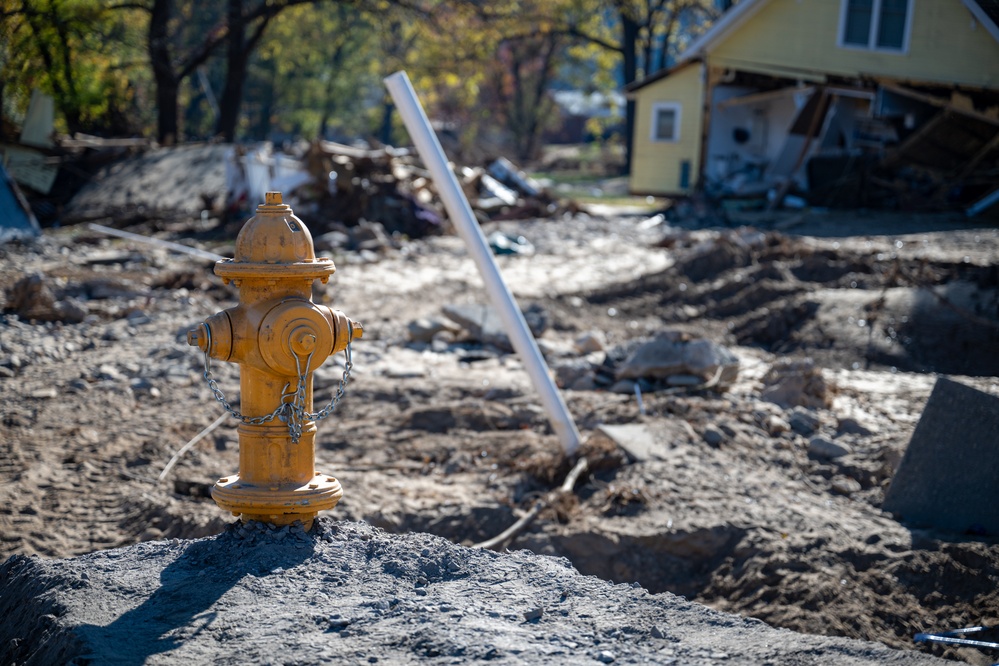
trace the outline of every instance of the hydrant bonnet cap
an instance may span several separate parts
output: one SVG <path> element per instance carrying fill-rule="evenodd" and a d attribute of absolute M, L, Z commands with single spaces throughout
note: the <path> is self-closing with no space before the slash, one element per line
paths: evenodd
<path fill-rule="evenodd" d="M 281 192 L 267 192 L 265 202 L 257 207 L 256 215 L 248 220 L 240 231 L 236 240 L 234 258 L 216 262 L 215 273 L 225 280 L 250 278 L 281 279 L 286 278 L 319 279 L 325 282 L 335 271 L 334 262 L 328 258 L 316 258 L 311 234 L 301 219 L 295 216 L 290 206 L 284 204 Z"/>
<path fill-rule="evenodd" d="M 295 216 L 291 208 L 282 202 L 281 192 L 267 192 L 266 203 L 259 205 L 253 218 L 247 221 L 237 236 L 235 250 L 234 262 L 249 263 L 284 264 L 307 262 L 314 262 L 316 258 L 311 234 L 303 222 Z"/>

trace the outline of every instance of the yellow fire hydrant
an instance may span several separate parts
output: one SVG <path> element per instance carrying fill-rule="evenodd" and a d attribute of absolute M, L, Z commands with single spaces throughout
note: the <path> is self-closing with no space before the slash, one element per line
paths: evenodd
<path fill-rule="evenodd" d="M 341 312 L 312 302 L 312 283 L 317 278 L 325 284 L 336 269 L 331 258 L 316 258 L 311 233 L 277 192 L 269 192 L 253 218 L 247 221 L 237 236 L 234 258 L 217 261 L 214 270 L 226 283 L 232 282 L 239 290 L 239 304 L 210 316 L 188 335 L 188 343 L 205 352 L 205 377 L 216 399 L 239 421 L 239 473 L 218 479 L 211 494 L 219 506 L 246 521 L 255 520 L 281 525 L 300 520 L 308 530 L 319 511 L 333 508 L 344 494 L 337 478 L 315 471 L 316 422 L 332 414 L 343 395 L 351 368 L 350 342 L 362 336 L 362 327 Z M 345 370 L 339 387 L 328 405 L 313 413 L 313 372 L 332 355 L 345 352 Z M 210 372 L 212 359 L 240 364 L 240 412 L 232 408 Z"/>

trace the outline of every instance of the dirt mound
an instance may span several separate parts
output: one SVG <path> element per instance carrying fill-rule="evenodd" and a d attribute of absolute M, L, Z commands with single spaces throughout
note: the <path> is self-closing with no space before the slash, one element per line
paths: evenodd
<path fill-rule="evenodd" d="M 874 643 L 803 635 L 771 628 L 761 622 L 720 613 L 670 594 L 652 595 L 635 585 L 616 585 L 577 573 L 568 562 L 523 551 L 507 554 L 465 548 L 426 534 L 390 535 L 362 524 L 319 519 L 310 534 L 294 526 L 277 529 L 260 524 L 232 525 L 220 536 L 187 542 L 148 543 L 65 560 L 9 559 L 0 570 L 0 610 L 10 619 L 0 631 L 0 662 L 31 665 L 81 661 L 106 664 L 272 663 L 331 663 L 342 659 L 355 663 L 522 663 L 541 664 L 638 662 L 708 664 L 731 658 L 746 664 L 928 664 L 940 662 L 931 656 L 894 651 Z"/>
<path fill-rule="evenodd" d="M 818 244 L 808 239 L 744 229 L 715 232 L 670 233 L 661 243 L 679 255 L 674 265 L 661 272 L 585 295 L 592 304 L 612 304 L 621 317 L 641 317 L 654 310 L 666 321 L 713 328 L 717 335 L 731 334 L 740 344 L 757 346 L 779 354 L 807 353 L 829 365 L 894 367 L 901 370 L 984 376 L 999 376 L 999 268 L 989 260 L 967 255 L 953 259 L 928 256 L 916 242 L 897 240 L 888 248 L 876 248 L 868 242 L 866 253 L 838 242 Z"/>
<path fill-rule="evenodd" d="M 65 222 L 114 217 L 119 223 L 158 217 L 171 218 L 197 216 L 224 198 L 226 185 L 225 165 L 227 152 L 232 150 L 231 146 L 217 144 L 193 145 L 155 149 L 114 163 L 105 168 L 75 195 L 65 213 Z"/>

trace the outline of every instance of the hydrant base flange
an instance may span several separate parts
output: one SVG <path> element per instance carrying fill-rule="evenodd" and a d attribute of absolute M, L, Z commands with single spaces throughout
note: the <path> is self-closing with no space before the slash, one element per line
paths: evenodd
<path fill-rule="evenodd" d="M 241 517 L 242 521 L 258 520 L 275 524 L 290 524 L 297 520 L 308 526 L 320 511 L 334 508 L 343 496 L 343 491 L 338 479 L 318 472 L 309 483 L 300 486 L 289 484 L 262 486 L 243 482 L 237 474 L 219 480 L 213 487 L 211 493 L 214 500 L 222 508 Z"/>

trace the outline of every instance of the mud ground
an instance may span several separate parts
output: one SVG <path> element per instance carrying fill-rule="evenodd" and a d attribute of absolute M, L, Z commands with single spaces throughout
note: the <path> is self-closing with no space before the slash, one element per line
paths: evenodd
<path fill-rule="evenodd" d="M 67 559 L 47 560 L 13 557 L 0 567 L 0 609 L 11 620 L 0 629 L 0 660 L 20 664 L 93 663 L 123 666 L 145 664 L 347 663 L 358 664 L 687 664 L 702 666 L 727 662 L 796 666 L 820 662 L 859 665 L 946 663 L 931 656 L 894 651 L 876 643 L 805 635 L 772 628 L 759 621 L 718 612 L 669 594 L 651 595 L 636 585 L 615 584 L 579 574 L 566 560 L 540 556 L 523 550 L 508 554 L 465 548 L 427 534 L 391 535 L 364 524 L 320 518 L 309 533 L 287 527 L 275 531 L 259 523 L 231 527 L 217 537 L 152 542 Z"/>
<path fill-rule="evenodd" d="M 879 506 L 938 374 L 999 395 L 999 228 L 970 228 L 962 218 L 814 213 L 746 217 L 747 226 L 710 228 L 690 220 L 586 216 L 487 225 L 531 240 L 535 255 L 500 257 L 501 268 L 522 306 L 538 305 L 550 323 L 540 341 L 552 367 L 575 364 L 597 370 L 620 345 L 672 328 L 725 345 L 740 358 L 739 379 L 730 386 L 700 389 L 616 393 L 598 385 L 565 390 L 564 396 L 585 437 L 602 425 L 642 424 L 663 445 L 656 457 L 631 463 L 604 446 L 600 466 L 576 487 L 576 499 L 548 510 L 511 547 L 567 557 L 581 573 L 677 595 L 795 631 L 858 638 L 985 665 L 998 657 L 977 650 L 914 646 L 914 633 L 999 623 L 999 553 L 996 536 L 944 534 L 900 525 Z M 214 480 L 239 468 L 234 421 L 227 421 L 180 460 L 163 482 L 157 479 L 172 454 L 222 414 L 201 376 L 203 359 L 185 341 L 186 330 L 236 299 L 205 262 L 148 245 L 111 239 L 81 226 L 49 231 L 36 243 L 0 247 L 0 284 L 5 300 L 0 335 L 0 557 L 18 554 L 63 558 L 133 543 L 220 534 L 230 522 L 207 496 Z M 478 277 L 456 236 L 396 241 L 365 252 L 333 252 L 339 272 L 316 297 L 364 323 L 365 337 L 353 347 L 354 367 L 346 397 L 334 417 L 318 426 L 317 467 L 338 477 L 346 494 L 330 517 L 361 520 L 393 532 L 429 532 L 466 545 L 498 534 L 563 477 L 568 467 L 517 357 L 459 335 L 414 343 L 406 327 L 418 318 L 440 318 L 443 306 L 487 302 Z M 232 256 L 232 236 L 210 221 L 149 223 L 131 230 Z M 330 361 L 316 376 L 317 403 L 335 390 L 343 368 Z M 836 442 L 848 452 L 833 459 L 808 453 L 815 436 Z M 603 338 L 604 351 L 582 353 L 572 343 L 590 331 Z M 215 364 L 222 390 L 237 394 L 237 369 Z M 38 274 L 29 295 L 10 291 L 22 278 Z"/>

